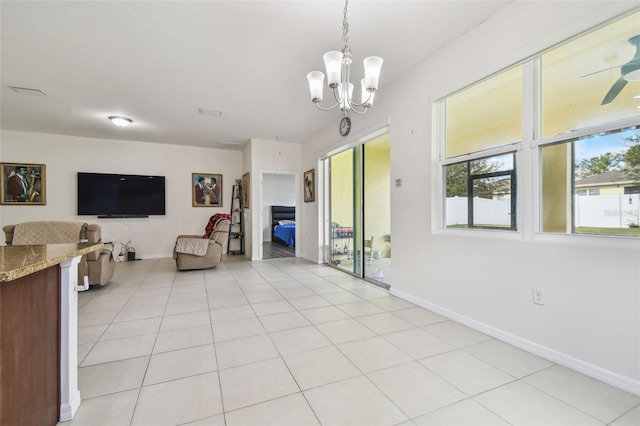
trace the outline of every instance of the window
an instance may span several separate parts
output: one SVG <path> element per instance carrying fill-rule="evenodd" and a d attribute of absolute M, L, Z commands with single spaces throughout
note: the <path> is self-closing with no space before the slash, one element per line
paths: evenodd
<path fill-rule="evenodd" d="M 539 206 L 539 222 L 532 227 L 534 232 L 557 234 L 586 234 L 640 238 L 640 160 L 640 79 L 631 61 L 640 47 L 637 23 L 640 18 L 639 11 L 538 55 L 518 65 L 440 100 L 443 136 L 439 158 L 443 177 L 443 228 L 487 228 L 517 231 L 517 217 L 533 222 L 535 215 L 528 211 L 524 215 L 517 212 L 517 188 L 533 188 L 538 181 L 538 193 L 532 192 L 531 204 Z M 532 168 L 532 176 L 518 182 L 515 168 L 518 161 Z M 525 136 L 524 128 L 533 130 Z"/>
<path fill-rule="evenodd" d="M 639 146 L 634 135 L 640 131 L 635 127 L 602 132 L 543 146 L 541 150 L 542 166 L 542 231 L 550 233 L 565 233 L 628 236 L 640 236 L 635 227 L 628 226 L 639 222 L 638 195 L 629 194 L 623 184 L 633 181 L 633 174 L 627 166 L 633 159 L 634 147 Z M 573 183 L 575 196 L 568 190 Z"/>
<path fill-rule="evenodd" d="M 516 184 L 514 163 L 515 153 L 505 154 L 450 164 L 445 166 L 446 218 L 446 226 L 454 228 L 479 228 L 516 230 Z"/>

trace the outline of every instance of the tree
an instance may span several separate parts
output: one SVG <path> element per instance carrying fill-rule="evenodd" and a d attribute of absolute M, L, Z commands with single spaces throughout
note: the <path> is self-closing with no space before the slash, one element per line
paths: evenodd
<path fill-rule="evenodd" d="M 640 182 L 640 141 L 636 140 L 634 145 L 629 148 L 623 155 L 623 158 L 625 163 L 625 167 L 624 171 L 627 176 L 636 182 Z"/>
<path fill-rule="evenodd" d="M 579 179 L 604 173 L 605 172 L 615 170 L 622 170 L 621 162 L 625 161 L 622 154 L 613 154 L 607 151 L 607 153 L 587 159 L 584 159 L 576 165 L 575 174 Z"/>
<path fill-rule="evenodd" d="M 450 198 L 455 196 L 464 197 L 468 197 L 468 187 L 469 167 L 471 167 L 471 175 L 479 175 L 494 172 L 502 167 L 501 162 L 491 161 L 485 159 L 477 160 L 449 165 L 445 167 L 445 181 L 446 197 Z M 490 199 L 498 193 L 503 193 L 509 190 L 508 180 L 497 178 L 485 178 L 481 179 L 474 179 L 473 197 L 477 197 Z"/>

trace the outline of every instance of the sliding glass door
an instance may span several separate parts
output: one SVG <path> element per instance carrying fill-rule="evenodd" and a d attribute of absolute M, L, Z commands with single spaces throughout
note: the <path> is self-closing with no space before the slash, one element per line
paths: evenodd
<path fill-rule="evenodd" d="M 348 147 L 327 157 L 324 161 L 325 169 L 326 233 L 325 263 L 387 288 L 391 281 L 390 212 L 390 143 L 388 131 L 382 134 Z"/>

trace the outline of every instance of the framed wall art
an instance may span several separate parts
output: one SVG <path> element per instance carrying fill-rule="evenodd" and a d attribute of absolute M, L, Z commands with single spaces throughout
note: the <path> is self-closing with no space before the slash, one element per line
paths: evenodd
<path fill-rule="evenodd" d="M 192 207 L 223 207 L 223 182 L 221 174 L 197 173 L 192 173 Z"/>
<path fill-rule="evenodd" d="M 304 195 L 304 202 L 315 202 L 315 169 L 313 169 L 305 172 L 303 177 Z"/>
<path fill-rule="evenodd" d="M 248 172 L 242 176 L 243 196 L 243 207 L 246 208 L 250 208 L 250 173 Z"/>
<path fill-rule="evenodd" d="M 0 163 L 2 171 L 1 181 L 1 200 L 0 204 L 7 205 L 46 205 L 45 164 L 13 163 Z"/>

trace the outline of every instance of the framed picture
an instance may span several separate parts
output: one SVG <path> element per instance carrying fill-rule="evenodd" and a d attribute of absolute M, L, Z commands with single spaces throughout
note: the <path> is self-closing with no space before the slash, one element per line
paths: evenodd
<path fill-rule="evenodd" d="M 305 172 L 303 177 L 304 195 L 304 202 L 315 202 L 315 169 L 313 169 Z"/>
<path fill-rule="evenodd" d="M 46 205 L 45 167 L 45 164 L 11 163 L 0 163 L 2 169 L 1 200 L 0 204 L 7 205 Z"/>
<path fill-rule="evenodd" d="M 197 173 L 192 173 L 192 207 L 223 207 L 223 182 L 221 174 Z"/>
<path fill-rule="evenodd" d="M 242 176 L 243 196 L 243 204 L 244 208 L 250 208 L 250 173 L 248 172 Z"/>

